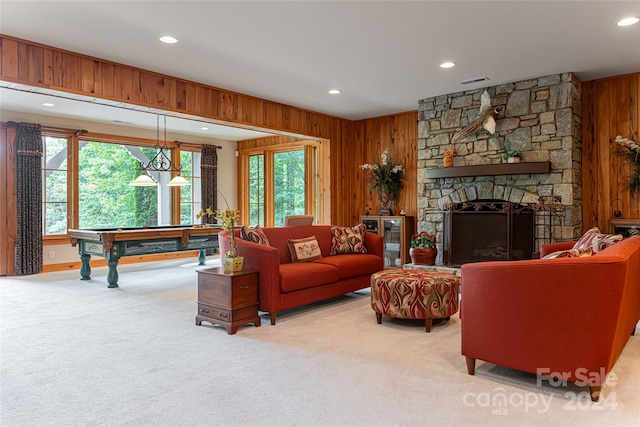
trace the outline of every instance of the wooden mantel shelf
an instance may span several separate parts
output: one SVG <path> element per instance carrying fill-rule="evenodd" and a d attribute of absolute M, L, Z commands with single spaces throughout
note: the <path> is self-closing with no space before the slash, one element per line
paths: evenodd
<path fill-rule="evenodd" d="M 522 162 L 520 163 L 509 163 L 478 165 L 427 169 L 426 174 L 426 178 L 440 178 L 459 177 L 482 176 L 509 175 L 550 173 L 550 162 Z"/>

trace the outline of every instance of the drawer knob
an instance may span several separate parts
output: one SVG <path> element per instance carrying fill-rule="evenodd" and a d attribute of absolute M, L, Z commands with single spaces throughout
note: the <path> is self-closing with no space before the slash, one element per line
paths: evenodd
<path fill-rule="evenodd" d="M 249 287 L 249 285 L 241 285 L 240 288 L 243 289 L 248 289 Z"/>
<path fill-rule="evenodd" d="M 201 307 L 200 312 L 207 313 L 208 313 L 208 310 L 203 308 L 202 309 Z"/>

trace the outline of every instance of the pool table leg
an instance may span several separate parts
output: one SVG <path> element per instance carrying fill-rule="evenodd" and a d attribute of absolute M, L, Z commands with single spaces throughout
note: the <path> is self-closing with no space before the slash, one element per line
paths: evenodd
<path fill-rule="evenodd" d="M 117 271 L 118 259 L 111 259 L 107 261 L 108 267 L 108 273 L 107 278 L 108 284 L 108 288 L 117 288 L 118 286 L 118 273 Z"/>
<path fill-rule="evenodd" d="M 90 280 L 91 278 L 91 274 L 90 261 L 91 255 L 87 254 L 81 254 L 80 256 L 82 262 L 80 272 L 81 276 L 81 280 Z"/>
<path fill-rule="evenodd" d="M 205 265 L 206 259 L 206 252 L 204 249 L 200 249 L 199 251 L 198 262 L 199 260 L 199 265 Z"/>

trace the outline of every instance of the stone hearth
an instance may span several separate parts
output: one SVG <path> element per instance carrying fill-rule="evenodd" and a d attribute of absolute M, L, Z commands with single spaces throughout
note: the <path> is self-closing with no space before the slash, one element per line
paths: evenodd
<path fill-rule="evenodd" d="M 555 217 L 555 232 L 547 240 L 567 240 L 579 237 L 582 229 L 581 158 L 581 83 L 569 72 L 522 81 L 444 95 L 419 101 L 418 180 L 418 231 L 424 230 L 436 235 L 439 252 L 438 264 L 442 262 L 443 214 L 447 204 L 478 200 L 503 200 L 515 203 L 538 203 L 541 199 L 546 205 L 552 200 L 561 205 L 562 218 Z M 518 150 L 524 153 L 523 162 L 550 162 L 550 172 L 539 173 L 462 176 L 439 178 L 427 178 L 427 170 L 443 167 L 444 149 L 455 149 L 454 166 L 503 164 L 502 153 L 508 150 Z M 485 130 L 469 136 L 452 146 L 450 142 L 453 135 L 473 121 L 479 115 L 480 97 L 484 89 L 489 92 L 493 106 L 505 106 L 497 120 L 496 132 L 492 135 Z M 537 236 L 547 232 L 546 227 L 536 227 Z M 541 224 L 544 218 L 540 218 L 535 224 Z M 544 210 L 538 215 L 547 215 Z"/>

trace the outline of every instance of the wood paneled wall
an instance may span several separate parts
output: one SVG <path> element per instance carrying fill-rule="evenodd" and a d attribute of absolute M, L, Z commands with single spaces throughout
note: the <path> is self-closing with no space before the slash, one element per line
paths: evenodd
<path fill-rule="evenodd" d="M 417 175 L 418 111 L 411 111 L 403 113 L 356 121 L 354 127 L 354 140 L 353 147 L 347 158 L 352 160 L 346 170 L 351 173 L 354 180 L 358 184 L 354 186 L 356 190 L 350 203 L 355 207 L 351 222 L 355 223 L 368 207 L 372 214 L 376 214 L 380 206 L 375 193 L 371 197 L 369 190 L 368 173 L 359 168 L 360 164 L 377 162 L 385 149 L 390 147 L 392 157 L 405 165 L 406 178 L 404 188 L 395 204 L 394 214 L 398 215 L 400 210 L 404 209 L 408 215 L 417 216 Z"/>
<path fill-rule="evenodd" d="M 415 176 L 417 149 L 417 111 L 355 122 L 184 80 L 7 36 L 0 36 L 0 79 L 5 83 L 33 87 L 40 91 L 63 92 L 70 96 L 90 97 L 108 105 L 123 107 L 134 105 L 137 109 L 184 117 L 193 116 L 201 117 L 211 122 L 279 133 L 282 141 L 291 141 L 287 137 L 307 137 L 328 140 L 330 145 L 329 161 L 331 190 L 330 216 L 332 224 L 353 225 L 368 205 L 371 210 L 377 210 L 377 201 L 369 199 L 367 178 L 359 168 L 359 164 L 374 161 L 387 146 L 394 147 L 394 154 L 407 165 L 407 181 L 397 208 L 403 208 L 411 215 L 415 215 L 417 199 Z"/>
<path fill-rule="evenodd" d="M 0 79 L 4 82 L 99 99 L 102 103 L 120 106 L 133 105 L 154 111 L 162 110 L 168 115 L 199 116 L 212 122 L 275 132 L 286 136 L 320 138 L 330 140 L 331 223 L 352 226 L 368 205 L 374 213 L 377 209 L 377 199 L 369 197 L 367 177 L 358 165 L 375 161 L 386 147 L 391 146 L 396 157 L 407 166 L 407 182 L 396 207 L 406 209 L 409 215 L 417 214 L 417 111 L 357 121 L 351 121 L 229 91 L 6 36 L 0 36 Z M 640 122 L 638 100 L 640 96 L 640 73 L 583 83 L 583 213 L 585 228 L 596 225 L 605 230 L 614 209 L 621 209 L 625 218 L 638 218 L 640 214 L 640 199 L 630 197 L 625 180 L 628 168 L 616 154 L 619 149 L 613 141 L 618 134 L 629 137 L 633 129 L 637 141 Z"/>
<path fill-rule="evenodd" d="M 608 220 L 613 218 L 613 210 L 622 210 L 622 218 L 640 219 L 640 196 L 632 197 L 628 188 L 628 179 L 630 172 L 629 162 L 618 154 L 625 149 L 614 142 L 617 135 L 639 141 L 640 115 L 640 73 L 626 75 L 585 82 L 582 87 L 583 105 L 583 147 L 582 151 L 583 221 L 585 230 L 595 226 L 608 231 Z"/>
<path fill-rule="evenodd" d="M 57 91 L 72 95 L 98 99 L 101 103 L 122 107 L 133 105 L 139 110 L 155 112 L 182 117 L 201 117 L 211 122 L 279 133 L 283 135 L 328 139 L 331 145 L 331 183 L 337 183 L 331 190 L 331 222 L 335 224 L 347 224 L 351 222 L 353 206 L 344 203 L 343 193 L 353 191 L 352 181 L 342 179 L 345 172 L 342 168 L 344 153 L 343 147 L 351 145 L 353 122 L 347 120 L 168 76 L 3 35 L 0 39 L 0 78 L 5 86 L 18 85 L 37 88 L 41 91 Z"/>

